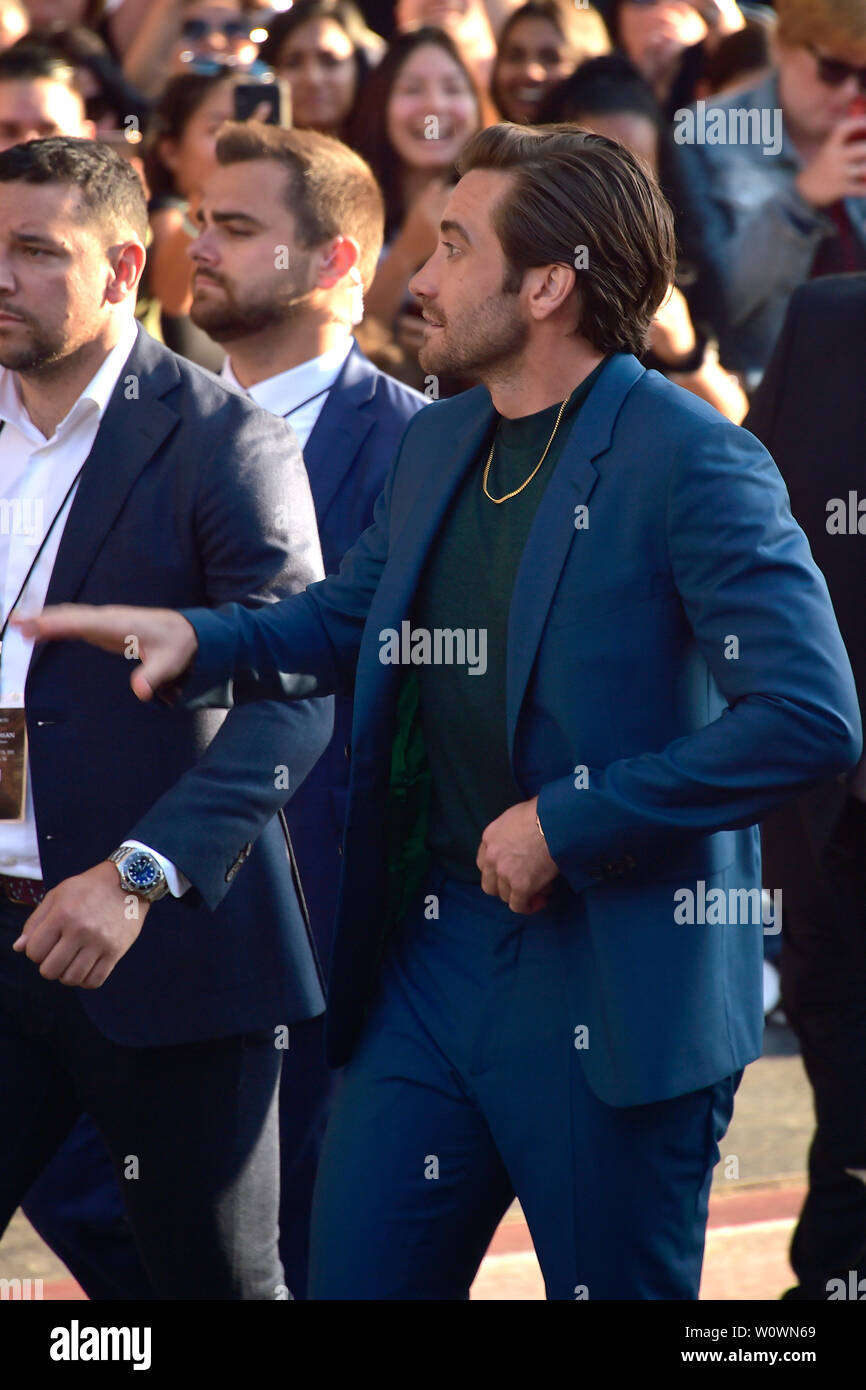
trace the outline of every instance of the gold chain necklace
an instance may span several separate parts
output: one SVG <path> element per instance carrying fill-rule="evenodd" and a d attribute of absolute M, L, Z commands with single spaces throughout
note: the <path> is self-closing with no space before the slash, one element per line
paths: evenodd
<path fill-rule="evenodd" d="M 498 505 L 514 497 L 524 490 L 533 479 L 543 465 L 554 439 L 566 407 L 574 392 L 573 389 L 561 405 L 553 430 L 543 453 L 537 464 L 531 473 L 519 487 L 501 497 L 493 497 L 487 488 L 487 483 L 493 457 L 495 442 L 495 435 L 492 443 L 483 474 L 482 484 L 484 493 L 490 501 Z"/>

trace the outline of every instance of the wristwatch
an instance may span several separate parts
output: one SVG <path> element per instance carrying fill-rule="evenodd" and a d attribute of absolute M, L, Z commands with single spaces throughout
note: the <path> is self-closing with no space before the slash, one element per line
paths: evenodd
<path fill-rule="evenodd" d="M 123 890 L 128 893 L 133 893 L 149 902 L 154 902 L 164 897 L 169 891 L 168 884 L 162 868 L 155 856 L 150 852 L 134 846 L 122 845 L 107 858 L 117 866 Z"/>

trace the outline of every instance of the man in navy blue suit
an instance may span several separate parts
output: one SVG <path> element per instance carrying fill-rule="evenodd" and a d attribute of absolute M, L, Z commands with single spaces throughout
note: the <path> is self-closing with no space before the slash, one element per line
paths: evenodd
<path fill-rule="evenodd" d="M 487 128 L 467 145 L 434 254 L 412 281 L 428 326 L 421 360 L 426 372 L 476 372 L 484 386 L 429 407 L 408 425 L 371 527 L 345 557 L 340 573 L 266 612 L 61 607 L 24 626 L 37 637 L 80 637 L 118 653 L 125 633 L 137 632 L 143 658 L 131 681 L 141 699 L 180 679 L 183 707 L 206 707 L 230 672 L 266 697 L 295 694 L 303 676 L 320 692 L 355 688 L 352 764 L 327 1025 L 331 1064 L 343 1067 L 317 1177 L 311 1248 L 311 1297 L 464 1299 L 494 1229 L 515 1192 L 523 1206 L 551 1299 L 697 1298 L 711 1178 L 743 1068 L 760 1053 L 762 931 L 758 821 L 772 806 L 857 762 L 862 734 L 852 674 L 828 596 L 771 458 L 753 437 L 635 360 L 673 273 L 674 241 L 670 211 L 639 163 L 620 145 L 575 129 Z"/>
<path fill-rule="evenodd" d="M 251 123 L 225 126 L 216 145 L 217 169 L 205 185 L 198 211 L 200 234 L 189 251 L 196 266 L 191 319 L 227 349 L 223 380 L 290 424 L 301 446 L 314 501 L 326 573 L 336 573 L 344 554 L 373 520 L 373 507 L 408 421 L 428 400 L 375 368 L 351 335 L 381 251 L 384 229 L 383 198 L 370 169 L 358 155 L 329 136 Z M 124 1233 L 120 1196 L 104 1145 L 83 1120 L 29 1193 L 23 1205 L 28 1217 L 93 1297 L 141 1296 L 143 1279 L 129 1235 Z M 280 1082 L 280 1255 L 294 1298 L 304 1294 L 312 1191 L 332 1084 L 324 1050 L 324 1017 L 293 1027 Z M 285 808 L 320 960 L 326 964 L 331 953 L 348 779 L 352 702 L 346 695 L 337 698 L 331 745 Z M 328 258 L 315 253 L 326 242 Z"/>
<path fill-rule="evenodd" d="M 278 1093 L 283 1037 L 324 1010 L 323 984 L 295 886 L 282 806 L 321 754 L 331 732 L 332 710 L 317 701 L 245 701 L 242 681 L 221 705 L 178 717 L 132 700 L 121 668 L 82 646 L 35 649 L 6 623 L 14 605 L 106 597 L 119 586 L 131 597 L 267 605 L 323 574 L 312 496 L 291 428 L 152 340 L 137 327 L 132 309 L 145 255 L 147 212 L 140 180 L 125 160 L 97 142 L 57 136 L 0 153 L 0 482 L 14 522 L 0 536 L 3 618 L 0 646 L 0 1231 L 84 1111 L 92 1117 L 107 1147 L 152 1297 L 277 1300 L 288 1296 L 278 1252 Z"/>

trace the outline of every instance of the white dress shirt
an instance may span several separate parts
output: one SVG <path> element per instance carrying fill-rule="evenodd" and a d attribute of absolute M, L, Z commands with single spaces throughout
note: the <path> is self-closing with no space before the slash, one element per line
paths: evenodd
<path fill-rule="evenodd" d="M 100 423 L 136 338 L 136 322 L 131 315 L 118 341 L 49 440 L 31 421 L 20 395 L 16 372 L 0 367 L 0 420 L 5 422 L 0 433 L 0 596 L 3 620 L 9 614 L 39 546 L 58 515 L 17 607 L 23 612 L 37 612 L 43 607 L 64 528 L 77 490 L 76 477 L 92 449 Z M 23 821 L 0 821 L 0 875 L 42 879 L 29 769 Z M 33 643 L 10 625 L 4 634 L 0 656 L 0 707 L 22 707 Z M 167 859 L 151 851 L 161 864 L 171 891 L 178 897 L 190 884 Z"/>
<path fill-rule="evenodd" d="M 230 356 L 225 359 L 220 376 L 237 389 L 244 392 L 256 403 L 273 414 L 287 419 L 298 438 L 299 445 L 303 451 L 325 403 L 330 389 L 336 381 L 353 345 L 353 338 L 349 334 L 343 342 L 317 357 L 247 388 L 241 387 L 232 370 Z"/>

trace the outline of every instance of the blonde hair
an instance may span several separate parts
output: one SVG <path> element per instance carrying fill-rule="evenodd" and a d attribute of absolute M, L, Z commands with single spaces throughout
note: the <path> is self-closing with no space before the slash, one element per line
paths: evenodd
<path fill-rule="evenodd" d="M 789 47 L 812 45 L 838 50 L 854 46 L 866 50 L 866 6 L 862 0 L 776 0 L 778 23 L 776 35 L 779 42 Z"/>

